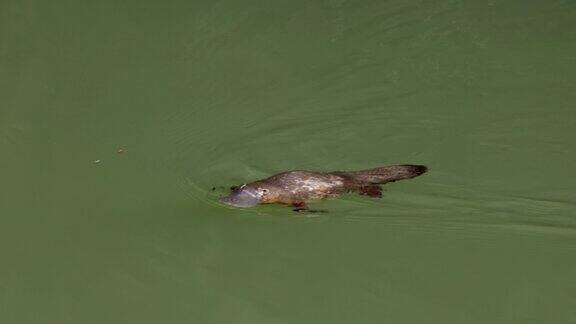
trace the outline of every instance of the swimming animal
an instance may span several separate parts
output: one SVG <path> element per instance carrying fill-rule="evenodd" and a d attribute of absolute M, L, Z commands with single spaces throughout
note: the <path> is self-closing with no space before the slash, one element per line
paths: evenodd
<path fill-rule="evenodd" d="M 353 192 L 372 197 L 382 197 L 382 184 L 415 177 L 427 172 L 427 167 L 422 165 L 393 165 L 358 171 L 344 171 L 324 172 L 302 171 L 298 170 L 279 173 L 268 178 L 236 186 L 231 187 L 231 195 L 219 199 L 222 203 L 236 207 L 250 207 L 260 204 L 278 203 L 293 206 L 295 211 L 309 211 L 306 205 L 307 201 L 339 196 L 344 193 Z"/>

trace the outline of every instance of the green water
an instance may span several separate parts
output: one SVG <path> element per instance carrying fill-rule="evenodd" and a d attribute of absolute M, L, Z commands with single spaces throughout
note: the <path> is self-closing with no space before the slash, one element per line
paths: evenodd
<path fill-rule="evenodd" d="M 0 323 L 576 323 L 576 181 L 574 141 L 576 134 L 576 4 L 571 1 L 252 1 L 72 1 L 2 0 L 0 12 Z M 351 195 L 313 205 L 330 213 L 299 216 L 283 206 L 263 206 L 248 210 L 228 209 L 217 202 L 227 187 L 290 169 L 351 170 L 398 163 L 428 164 L 431 173 L 416 179 L 387 185 L 383 200 Z"/>

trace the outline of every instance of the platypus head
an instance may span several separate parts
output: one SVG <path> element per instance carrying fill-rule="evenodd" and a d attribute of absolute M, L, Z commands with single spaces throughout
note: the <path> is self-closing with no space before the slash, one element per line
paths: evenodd
<path fill-rule="evenodd" d="M 245 185 L 231 188 L 233 192 L 228 196 L 219 199 L 222 203 L 236 207 L 240 207 L 245 208 L 254 206 L 262 202 L 263 197 L 264 193 L 260 188 L 256 188 Z"/>

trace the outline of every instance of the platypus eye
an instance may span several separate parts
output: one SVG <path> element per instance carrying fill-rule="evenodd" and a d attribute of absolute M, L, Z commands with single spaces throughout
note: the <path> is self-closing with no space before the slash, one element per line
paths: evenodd
<path fill-rule="evenodd" d="M 270 191 L 267 189 L 259 188 L 259 190 L 264 194 L 266 194 Z"/>

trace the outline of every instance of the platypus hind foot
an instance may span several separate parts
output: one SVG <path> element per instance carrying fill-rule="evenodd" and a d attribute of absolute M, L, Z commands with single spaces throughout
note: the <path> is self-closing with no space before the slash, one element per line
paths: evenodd
<path fill-rule="evenodd" d="M 359 191 L 360 196 L 361 195 L 365 195 L 374 198 L 382 198 L 383 194 L 382 193 L 382 187 L 378 185 L 370 185 L 368 186 L 362 186 Z"/>

